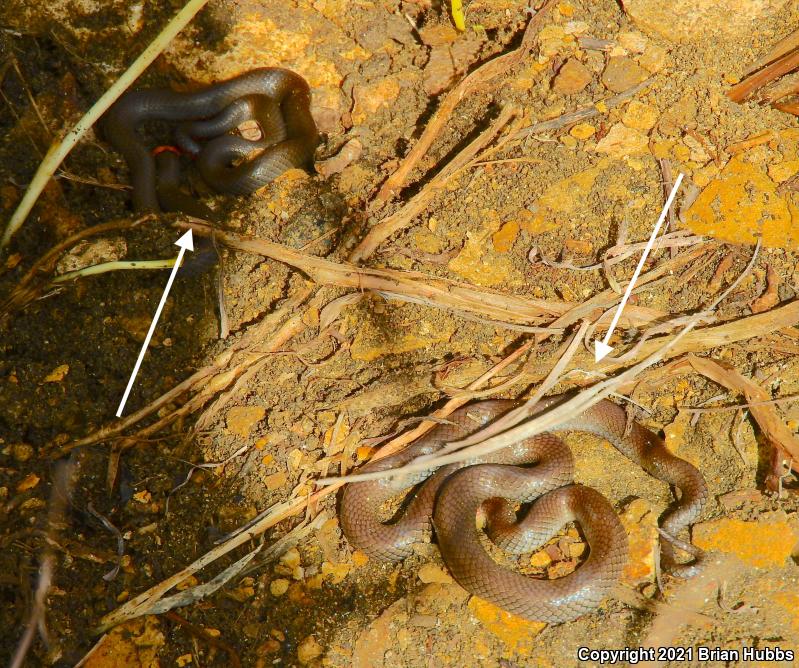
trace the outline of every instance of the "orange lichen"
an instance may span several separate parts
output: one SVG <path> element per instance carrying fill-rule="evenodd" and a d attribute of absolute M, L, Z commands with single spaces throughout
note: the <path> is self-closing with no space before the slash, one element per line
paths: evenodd
<path fill-rule="evenodd" d="M 622 575 L 622 581 L 626 584 L 633 586 L 652 579 L 655 573 L 654 551 L 657 544 L 657 516 L 651 512 L 651 508 L 647 501 L 638 498 L 630 503 L 619 517 L 628 535 L 629 558 Z"/>
<path fill-rule="evenodd" d="M 546 623 L 541 622 L 529 621 L 505 611 L 491 603 L 477 597 L 473 597 L 469 600 L 468 607 L 473 614 L 485 627 L 505 644 L 508 650 L 508 656 L 513 655 L 525 656 L 529 654 L 533 646 L 532 640 L 546 627 Z"/>
<path fill-rule="evenodd" d="M 725 518 L 696 525 L 693 530 L 693 540 L 696 545 L 705 551 L 718 551 L 733 554 L 749 565 L 762 568 L 783 566 L 790 556 L 797 541 L 797 537 L 788 522 L 753 522 L 729 518 Z"/>
<path fill-rule="evenodd" d="M 777 185 L 765 172 L 740 157 L 734 157 L 717 178 L 711 181 L 687 211 L 686 224 L 693 232 L 710 236 L 734 243 L 754 243 L 760 237 L 765 246 L 799 250 L 799 208 L 791 200 L 777 194 Z"/>
<path fill-rule="evenodd" d="M 505 223 L 492 237 L 493 245 L 495 250 L 500 253 L 507 253 L 513 245 L 519 232 L 519 223 L 513 220 Z"/>

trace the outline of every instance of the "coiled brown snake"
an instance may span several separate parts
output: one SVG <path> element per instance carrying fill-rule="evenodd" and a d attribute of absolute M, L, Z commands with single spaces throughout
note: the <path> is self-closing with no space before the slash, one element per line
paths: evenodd
<path fill-rule="evenodd" d="M 411 554 L 413 544 L 429 537 L 434 527 L 444 561 L 454 578 L 468 591 L 524 618 L 549 622 L 565 622 L 594 610 L 616 585 L 627 558 L 627 536 L 611 504 L 595 490 L 573 483 L 573 459 L 567 445 L 548 432 L 481 458 L 403 477 L 351 483 L 344 488 L 339 519 L 346 536 L 353 545 L 378 560 L 399 561 Z M 698 517 L 709 494 L 703 476 L 694 466 L 670 453 L 660 437 L 633 421 L 629 426 L 625 410 L 605 399 L 583 413 L 560 424 L 556 430 L 588 431 L 604 438 L 651 475 L 680 489 L 680 498 L 661 518 L 661 530 L 674 537 Z M 577 521 L 590 548 L 588 559 L 569 575 L 553 580 L 536 580 L 502 567 L 491 558 L 482 545 L 475 525 L 477 512 L 482 506 L 486 512 L 488 534 L 499 547 L 514 553 L 533 551 L 548 541 L 566 522 Z M 427 436 L 401 452 L 362 467 L 362 472 L 393 469 L 423 455 L 438 451 L 444 444 L 467 436 L 518 404 L 507 400 L 487 400 L 458 409 L 448 419 L 452 424 L 439 424 Z M 425 479 L 425 483 L 416 492 L 397 521 L 384 524 L 379 516 L 382 503 Z M 671 543 L 662 542 L 661 563 L 670 570 L 689 572 L 676 563 Z M 535 501 L 523 520 L 517 522 L 512 504 Z M 549 407 L 563 397 L 553 397 L 542 402 Z"/>

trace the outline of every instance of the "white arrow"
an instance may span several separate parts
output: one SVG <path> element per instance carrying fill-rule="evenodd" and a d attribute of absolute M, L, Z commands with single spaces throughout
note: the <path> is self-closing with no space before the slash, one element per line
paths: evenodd
<path fill-rule="evenodd" d="M 131 391 L 136 375 L 137 375 L 153 334 L 178 270 L 181 265 L 182 260 L 186 250 L 193 251 L 193 239 L 192 232 L 190 229 L 174 243 L 179 246 L 180 250 L 168 280 L 160 301 L 136 362 L 123 396 L 116 413 L 116 417 L 121 417 L 123 409 Z"/>
<path fill-rule="evenodd" d="M 595 340 L 595 359 L 597 363 L 610 353 L 613 349 L 608 343 L 610 339 L 642 269 L 645 262 L 661 227 L 672 204 L 683 178 L 683 174 L 679 173 L 677 178 L 654 228 L 632 277 L 619 304 L 603 341 Z"/>

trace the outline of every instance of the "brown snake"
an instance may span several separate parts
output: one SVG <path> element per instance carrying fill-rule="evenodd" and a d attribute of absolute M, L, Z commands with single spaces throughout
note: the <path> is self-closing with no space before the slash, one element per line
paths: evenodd
<path fill-rule="evenodd" d="M 526 619 L 557 623 L 571 620 L 595 609 L 617 584 L 627 557 L 627 536 L 613 508 L 604 497 L 591 488 L 573 483 L 573 460 L 569 448 L 555 435 L 544 433 L 481 458 L 404 476 L 352 483 L 345 487 L 340 510 L 341 525 L 347 538 L 356 547 L 379 561 L 399 561 L 412 554 L 412 544 L 428 539 L 434 526 L 443 559 L 455 579 L 468 591 Z M 694 466 L 670 453 L 661 438 L 633 421 L 629 427 L 625 410 L 605 399 L 583 413 L 560 424 L 556 430 L 584 431 L 600 435 L 651 475 L 680 489 L 680 499 L 661 517 L 661 529 L 673 537 L 698 517 L 709 494 L 703 476 Z M 485 508 L 488 534 L 498 546 L 511 553 L 531 552 L 549 541 L 566 522 L 577 521 L 590 548 L 588 559 L 572 573 L 554 580 L 533 579 L 500 566 L 486 552 L 475 524 L 480 507 Z M 519 404 L 508 400 L 486 400 L 456 410 L 447 418 L 452 424 L 439 424 L 424 438 L 399 453 L 364 466 L 360 472 L 383 471 L 401 466 L 420 456 L 437 452 L 445 443 L 461 439 Z M 380 518 L 381 504 L 425 479 L 397 521 L 385 524 Z M 676 564 L 672 544 L 661 542 L 661 564 L 678 574 L 689 575 L 693 567 Z M 512 504 L 534 502 L 528 514 L 518 523 Z M 562 395 L 541 402 L 541 411 L 561 401 Z"/>

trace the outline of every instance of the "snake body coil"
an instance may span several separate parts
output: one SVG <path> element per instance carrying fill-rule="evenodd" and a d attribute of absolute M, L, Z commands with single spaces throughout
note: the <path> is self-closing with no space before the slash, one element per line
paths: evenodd
<path fill-rule="evenodd" d="M 573 458 L 566 444 L 548 432 L 486 456 L 397 479 L 388 478 L 348 484 L 343 491 L 340 516 L 345 535 L 352 544 L 378 560 L 399 561 L 411 555 L 413 544 L 429 538 L 434 527 L 443 559 L 454 577 L 466 590 L 524 618 L 549 622 L 565 622 L 594 610 L 616 585 L 627 557 L 627 537 L 610 503 L 595 490 L 573 483 Z M 558 425 L 557 430 L 588 431 L 602 436 L 649 473 L 681 490 L 680 500 L 661 518 L 662 530 L 674 536 L 698 517 L 709 493 L 700 471 L 668 452 L 661 438 L 634 422 L 628 431 L 626 411 L 609 401 L 602 401 L 582 414 Z M 566 522 L 577 521 L 590 548 L 588 559 L 572 573 L 556 580 L 535 580 L 499 566 L 484 550 L 474 521 L 481 506 L 486 511 L 488 535 L 500 547 L 515 554 L 534 550 L 546 543 Z M 512 401 L 487 400 L 459 409 L 448 418 L 452 424 L 440 424 L 424 438 L 403 451 L 363 467 L 362 472 L 388 470 L 440 449 L 445 443 L 463 438 L 517 405 Z M 380 518 L 380 505 L 409 487 L 424 481 L 397 521 L 385 524 Z M 662 564 L 679 571 L 670 544 L 662 543 Z M 518 523 L 511 504 L 532 502 L 529 513 Z M 540 404 L 541 411 L 563 399 L 553 396 Z"/>
<path fill-rule="evenodd" d="M 136 90 L 126 93 L 105 115 L 103 125 L 107 138 L 125 157 L 131 173 L 134 206 L 138 211 L 180 208 L 180 199 L 175 206 L 168 197 L 175 190 L 170 187 L 164 189 L 165 195 L 159 199 L 160 174 L 150 147 L 138 136 L 142 124 L 151 121 L 163 121 L 176 124 L 175 140 L 186 153 L 196 158 L 200 173 L 209 186 L 219 192 L 235 194 L 252 193 L 290 168 L 310 165 L 319 139 L 310 110 L 310 90 L 304 79 L 293 72 L 278 68 L 260 68 L 195 92 L 182 93 L 167 89 Z M 228 134 L 246 120 L 255 120 L 261 128 L 262 140 L 250 141 Z M 253 151 L 260 151 L 257 157 L 251 158 Z"/>

